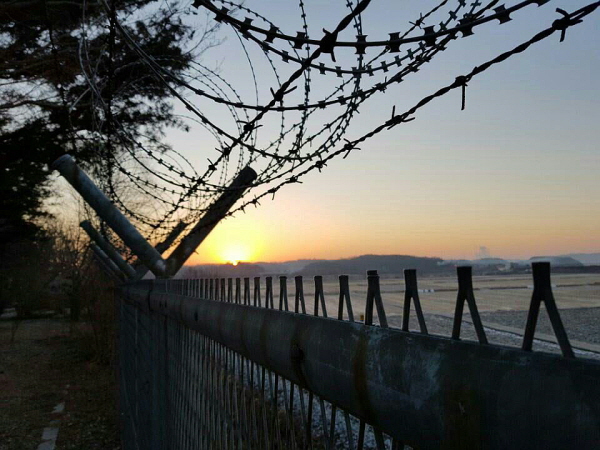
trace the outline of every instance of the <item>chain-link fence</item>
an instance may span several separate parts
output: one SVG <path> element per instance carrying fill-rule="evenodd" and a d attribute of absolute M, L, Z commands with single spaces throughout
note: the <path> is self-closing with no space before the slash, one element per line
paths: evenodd
<path fill-rule="evenodd" d="M 469 270 L 459 270 L 459 290 L 452 338 L 429 335 L 421 309 L 414 271 L 406 271 L 405 313 L 414 304 L 421 332 L 389 328 L 376 272 L 369 272 L 365 315 L 353 311 L 347 277 L 340 277 L 339 306 L 335 319 L 327 316 L 322 277 L 315 277 L 314 302 L 305 300 L 302 277 L 296 277 L 294 298 L 288 298 L 286 278 L 281 276 L 278 296 L 274 296 L 272 279 L 268 276 L 263 290 L 260 279 L 162 280 L 136 282 L 122 287 L 119 305 L 120 391 L 124 449 L 330 449 L 529 448 L 572 448 L 593 449 L 600 445 L 600 362 L 575 358 L 556 309 L 549 283 L 549 266 L 540 263 L 534 270 L 535 287 L 522 349 L 490 345 L 478 315 Z M 541 302 L 549 312 L 563 356 L 529 351 Z M 460 340 L 460 325 L 464 303 L 469 307 L 479 342 Z"/>

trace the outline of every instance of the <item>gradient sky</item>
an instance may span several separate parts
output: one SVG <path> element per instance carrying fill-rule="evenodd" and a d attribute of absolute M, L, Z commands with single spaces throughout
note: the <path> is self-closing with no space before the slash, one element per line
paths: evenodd
<path fill-rule="evenodd" d="M 280 261 L 301 258 L 336 258 L 367 254 L 408 254 L 448 258 L 474 257 L 480 246 L 487 246 L 492 256 L 509 257 L 600 251 L 600 176 L 598 78 L 600 72 L 599 13 L 568 31 L 566 40 L 559 44 L 557 35 L 473 80 L 466 91 L 466 111 L 460 111 L 460 91 L 451 93 L 420 112 L 416 120 L 374 138 L 345 160 L 336 160 L 322 173 L 309 174 L 301 185 L 288 186 L 272 200 L 247 213 L 225 221 L 217 227 L 190 262 L 197 263 L 239 259 Z M 352 138 L 387 118 L 393 104 L 405 110 L 423 95 L 452 80 L 456 76 L 543 29 L 556 18 L 555 7 L 574 9 L 586 3 L 570 0 L 529 8 L 504 27 L 491 26 L 456 45 L 402 89 L 394 90 L 389 106 L 372 105 L 362 111 L 360 123 L 347 134 Z M 276 8 L 281 2 L 250 2 L 249 6 L 265 11 L 278 23 L 290 23 L 289 35 L 299 28 L 296 23 L 297 9 Z M 166 136 L 173 145 L 193 158 L 198 152 L 194 132 L 185 134 L 174 132 Z M 394 30 L 393 22 L 381 8 L 365 18 L 366 31 Z M 327 2 L 315 2 L 325 15 L 338 18 L 343 8 L 330 6 Z M 219 51 L 227 61 L 230 40 Z M 419 2 L 406 2 L 412 9 Z"/>
<path fill-rule="evenodd" d="M 596 12 L 582 24 L 568 30 L 565 42 L 560 43 L 558 34 L 472 80 L 466 92 L 466 111 L 460 111 L 460 91 L 452 92 L 419 112 L 416 120 L 374 137 L 346 159 L 335 160 L 321 173 L 310 173 L 301 184 L 288 186 L 260 207 L 220 223 L 188 263 L 224 262 L 228 260 L 275 261 L 309 258 L 338 258 L 369 254 L 407 254 L 447 258 L 474 257 L 481 246 L 487 247 L 492 256 L 519 258 L 574 252 L 600 252 L 600 116 L 598 80 L 600 69 L 600 13 Z M 372 103 L 367 103 L 346 137 L 355 138 L 388 118 L 393 104 L 401 111 L 469 69 L 519 44 L 552 23 L 557 17 L 556 6 L 572 11 L 588 3 L 577 0 L 552 1 L 540 8 L 531 5 L 505 26 L 487 25 L 479 28 L 472 38 L 462 39 L 411 78 Z M 415 1 L 374 1 L 364 18 L 365 32 L 371 39 L 386 38 L 388 32 L 403 28 L 427 2 Z M 234 36 L 223 29 L 224 43 L 204 56 L 204 64 L 221 66 L 222 74 L 233 82 L 242 95 L 253 93 L 247 68 L 243 75 L 240 68 L 244 63 Z M 297 1 L 246 1 L 246 5 L 268 16 L 290 35 L 300 30 Z M 169 130 L 167 140 L 201 169 L 206 164 L 207 148 L 215 148 L 195 126 L 190 133 Z M 345 11 L 345 1 L 310 1 L 306 2 L 313 30 L 332 29 Z M 259 63 L 256 68 L 258 78 L 268 76 Z M 218 122 L 221 112 L 215 109 L 211 116 Z M 264 138 L 272 138 L 268 121 Z M 268 81 L 260 86 L 268 92 Z M 319 98 L 318 85 L 313 98 Z"/>

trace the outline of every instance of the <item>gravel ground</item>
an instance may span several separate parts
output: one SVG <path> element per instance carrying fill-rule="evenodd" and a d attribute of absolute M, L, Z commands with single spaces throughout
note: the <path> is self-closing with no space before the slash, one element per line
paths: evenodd
<path fill-rule="evenodd" d="M 520 348 L 527 315 L 527 311 L 500 311 L 480 313 L 488 341 L 492 344 Z M 600 308 L 579 308 L 559 310 L 569 337 L 574 340 L 592 343 L 599 343 L 600 335 Z M 450 337 L 452 332 L 453 320 L 446 316 L 431 314 L 425 314 L 425 320 L 430 334 L 446 337 Z M 477 341 L 477 337 L 469 314 L 465 313 L 461 328 L 461 339 L 466 340 Z M 535 339 L 534 344 L 534 351 L 539 351 L 560 354 L 559 345 Z M 545 311 L 540 311 L 536 332 L 554 335 Z M 600 353 L 592 352 L 574 349 L 576 356 L 594 359 L 600 359 Z M 521 330 L 520 335 L 492 328 L 495 323 Z M 387 318 L 391 327 L 401 328 L 402 316 L 391 316 Z M 411 331 L 418 331 L 418 324 L 416 316 L 411 315 L 410 324 Z"/>
<path fill-rule="evenodd" d="M 572 309 L 560 309 L 560 315 L 568 335 L 570 339 L 595 344 L 600 344 L 600 308 L 576 308 Z M 498 312 L 489 312 L 480 314 L 483 322 L 495 323 L 524 330 L 527 316 L 527 311 L 500 311 Z M 536 331 L 542 333 L 553 335 L 554 333 L 547 314 L 542 306 L 539 316 Z"/>

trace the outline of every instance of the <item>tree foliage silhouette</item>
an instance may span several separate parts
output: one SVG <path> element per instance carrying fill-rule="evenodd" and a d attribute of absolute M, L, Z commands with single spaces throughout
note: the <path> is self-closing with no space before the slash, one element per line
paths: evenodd
<path fill-rule="evenodd" d="M 166 126 L 185 127 L 173 114 L 168 87 L 156 79 L 114 29 L 113 14 L 141 48 L 173 73 L 182 74 L 201 49 L 214 43 L 214 29 L 205 29 L 199 40 L 191 28 L 182 21 L 181 15 L 187 12 L 176 2 L 162 3 L 151 0 L 114 0 L 110 3 L 94 0 L 83 2 L 67 2 L 55 0 L 13 0 L 0 3 L 0 170 L 3 174 L 0 178 L 0 243 L 22 237 L 34 237 L 39 229 L 33 220 L 43 215 L 42 202 L 48 195 L 49 163 L 66 152 L 76 155 L 78 161 L 106 183 L 112 175 L 111 160 L 124 151 L 125 143 L 115 138 L 112 131 L 116 126 L 133 140 L 145 138 L 156 149 L 167 148 L 161 139 Z"/>

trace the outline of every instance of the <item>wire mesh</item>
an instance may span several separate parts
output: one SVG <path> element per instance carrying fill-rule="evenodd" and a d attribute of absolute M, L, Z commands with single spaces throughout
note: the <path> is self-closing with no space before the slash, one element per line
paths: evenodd
<path fill-rule="evenodd" d="M 119 302 L 120 393 L 124 448 L 129 449 L 336 449 L 405 448 L 396 443 L 392 448 L 392 439 L 310 391 L 265 368 L 177 321 L 151 311 L 144 311 L 126 302 Z M 152 289 L 183 295 L 248 305 L 260 306 L 260 287 L 251 291 L 249 279 L 232 281 L 221 278 L 213 280 L 165 280 L 156 283 Z M 327 316 L 323 295 L 322 281 L 317 276 L 314 315 Z M 286 277 L 281 277 L 279 309 L 288 310 Z M 274 308 L 272 278 L 268 277 L 265 294 L 265 308 Z M 303 294 L 296 302 L 296 310 L 306 311 Z"/>
<path fill-rule="evenodd" d="M 559 448 L 576 436 L 583 449 L 592 448 L 600 440 L 598 403 L 591 400 L 600 396 L 600 362 L 583 358 L 581 350 L 574 353 L 552 296 L 549 263 L 533 263 L 534 292 L 521 349 L 488 343 L 476 305 L 470 268 L 457 268 L 459 286 L 452 335 L 445 337 L 429 334 L 419 302 L 415 270 L 406 270 L 405 313 L 413 302 L 420 332 L 389 329 L 377 271 L 368 271 L 365 314 L 353 310 L 347 276 L 340 276 L 338 308 L 328 314 L 322 277 L 314 276 L 314 296 L 305 289 L 301 275 L 294 278 L 295 294 L 288 295 L 288 277 L 279 277 L 279 289 L 273 286 L 273 277 L 247 279 L 147 280 L 123 286 L 119 304 L 120 404 L 124 449 L 395 449 L 446 448 L 504 448 L 510 442 L 517 448 Z M 562 355 L 542 354 L 531 349 L 539 308 L 543 302 L 550 317 Z M 464 341 L 459 332 L 466 301 L 476 330 L 477 341 Z M 540 420 L 548 424 L 542 431 L 530 432 Z M 519 423 L 512 421 L 514 411 L 524 412 Z"/>

